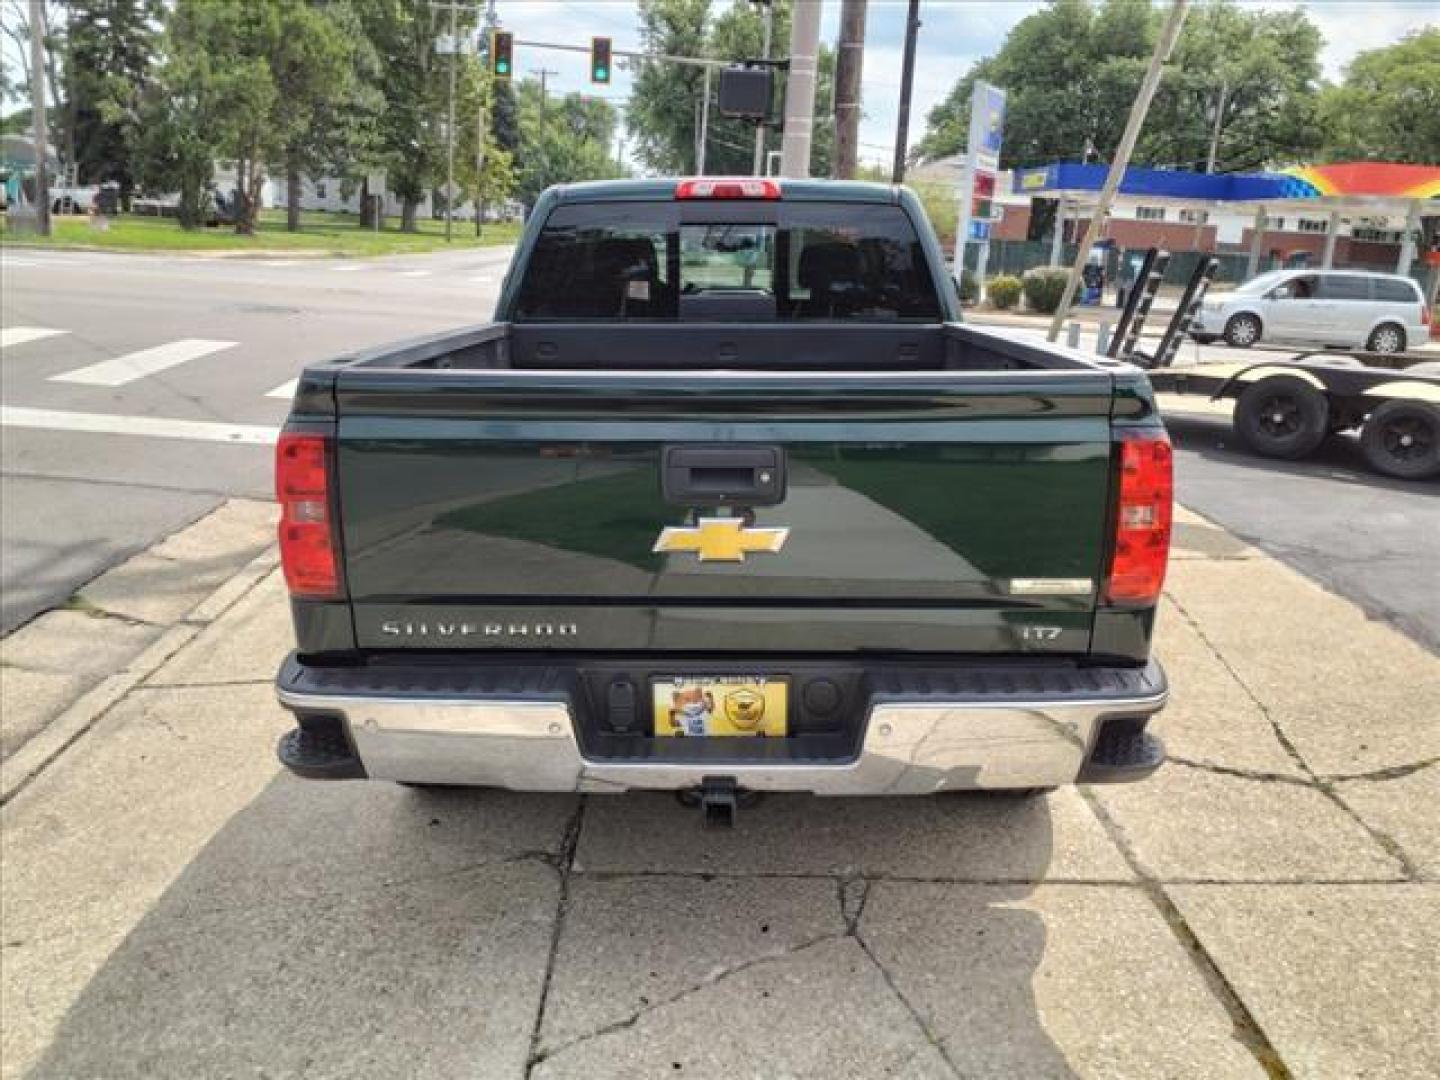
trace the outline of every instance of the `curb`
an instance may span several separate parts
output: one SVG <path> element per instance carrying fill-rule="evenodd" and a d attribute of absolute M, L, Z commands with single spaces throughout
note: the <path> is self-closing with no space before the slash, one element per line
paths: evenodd
<path fill-rule="evenodd" d="M 0 765 L 0 805 L 6 804 L 41 774 L 118 703 L 250 591 L 278 565 L 278 553 L 267 549 L 231 576 L 124 667 L 91 688 Z"/>

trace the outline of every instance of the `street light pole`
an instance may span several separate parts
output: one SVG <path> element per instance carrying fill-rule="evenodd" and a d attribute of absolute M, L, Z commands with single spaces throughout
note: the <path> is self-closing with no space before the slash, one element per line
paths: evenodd
<path fill-rule="evenodd" d="M 756 127 L 752 168 L 752 174 L 758 176 L 763 175 L 766 125 L 763 119 Z M 764 0 L 765 14 L 762 59 L 769 60 L 771 55 L 774 12 L 772 0 Z"/>
<path fill-rule="evenodd" d="M 900 97 L 892 172 L 892 183 L 899 184 L 904 181 L 908 143 L 908 129 L 918 31 L 921 24 L 919 17 L 919 0 L 910 0 L 907 18 L 906 36 L 903 56 Z"/>

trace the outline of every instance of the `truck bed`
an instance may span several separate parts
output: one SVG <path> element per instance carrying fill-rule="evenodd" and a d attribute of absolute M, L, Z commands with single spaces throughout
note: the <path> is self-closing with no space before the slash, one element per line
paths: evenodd
<path fill-rule="evenodd" d="M 1122 366 L 1105 358 L 1013 339 L 991 330 L 960 323 L 928 324 L 850 324 L 846 325 L 638 322 L 630 323 L 492 323 L 425 337 L 344 357 L 336 365 L 347 369 L 570 370 L 629 371 L 670 370 L 926 372 L 947 371 L 1107 370 Z"/>

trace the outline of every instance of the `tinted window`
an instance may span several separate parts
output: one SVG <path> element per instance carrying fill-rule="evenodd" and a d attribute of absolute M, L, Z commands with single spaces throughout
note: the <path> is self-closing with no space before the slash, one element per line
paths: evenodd
<path fill-rule="evenodd" d="M 1420 301 L 1415 284 L 1409 282 L 1391 279 L 1379 278 L 1373 280 L 1374 298 L 1379 301 L 1416 303 Z"/>
<path fill-rule="evenodd" d="M 716 215 L 682 204 L 601 204 L 561 206 L 550 215 L 525 270 L 514 317 L 518 321 L 589 319 L 726 319 L 858 321 L 940 321 L 942 312 L 918 234 L 900 206 L 786 203 L 757 205 L 752 211 L 736 203 L 728 204 L 720 222 L 683 220 Z"/>
<path fill-rule="evenodd" d="M 1326 275 L 1321 278 L 1319 295 L 1321 299 L 1332 300 L 1345 300 L 1349 301 L 1370 299 L 1370 279 L 1361 276 L 1345 275 Z"/>

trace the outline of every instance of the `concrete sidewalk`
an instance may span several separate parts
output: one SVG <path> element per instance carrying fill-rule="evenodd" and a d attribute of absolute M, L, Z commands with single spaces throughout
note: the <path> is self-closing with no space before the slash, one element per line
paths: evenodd
<path fill-rule="evenodd" d="M 623 1077 L 682 1076 L 1433 1076 L 1440 1072 L 1440 823 L 1440 660 L 1210 523 L 1182 512 L 1157 646 L 1175 690 L 1161 724 L 1174 760 L 1154 781 L 1130 787 L 1070 789 L 1031 802 L 972 797 L 835 801 L 772 797 L 745 813 L 734 832 L 705 832 L 668 797 L 423 793 L 385 784 L 306 784 L 279 771 L 272 749 L 288 720 L 274 703 L 269 680 L 291 637 L 282 585 L 273 572 L 221 588 L 192 637 L 123 692 L 4 806 L 3 967 L 0 978 L 3 1075 L 52 1077 L 339 1076 Z"/>

